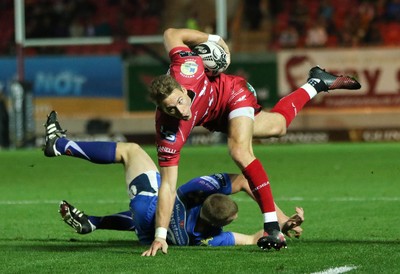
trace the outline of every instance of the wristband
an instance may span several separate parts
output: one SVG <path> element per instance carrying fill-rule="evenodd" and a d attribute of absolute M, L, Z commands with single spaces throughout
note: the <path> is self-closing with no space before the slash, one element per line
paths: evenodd
<path fill-rule="evenodd" d="M 157 227 L 155 231 L 155 238 L 161 238 L 165 240 L 167 236 L 167 229 L 163 227 Z"/>
<path fill-rule="evenodd" d="M 219 35 L 209 34 L 208 39 L 209 42 L 213 42 L 218 43 L 218 42 L 221 38 Z"/>

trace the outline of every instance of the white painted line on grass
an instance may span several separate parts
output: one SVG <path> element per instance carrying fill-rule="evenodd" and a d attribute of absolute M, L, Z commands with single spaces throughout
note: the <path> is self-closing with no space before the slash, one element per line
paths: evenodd
<path fill-rule="evenodd" d="M 344 273 L 348 272 L 357 268 L 356 266 L 341 266 L 343 267 L 339 267 L 331 268 L 327 269 L 320 272 L 315 272 L 310 274 L 337 274 Z"/>

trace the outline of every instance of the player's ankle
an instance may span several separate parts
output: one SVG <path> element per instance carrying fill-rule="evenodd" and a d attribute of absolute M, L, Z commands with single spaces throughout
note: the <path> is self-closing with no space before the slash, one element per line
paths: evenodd
<path fill-rule="evenodd" d="M 264 223 L 264 231 L 269 235 L 271 235 L 274 230 L 276 230 L 280 231 L 279 223 L 277 222 L 266 222 L 268 223 Z"/>
<path fill-rule="evenodd" d="M 311 78 L 306 82 L 309 84 L 314 87 L 317 92 L 318 93 L 324 91 L 328 91 L 328 88 L 325 83 L 321 80 L 317 78 Z"/>

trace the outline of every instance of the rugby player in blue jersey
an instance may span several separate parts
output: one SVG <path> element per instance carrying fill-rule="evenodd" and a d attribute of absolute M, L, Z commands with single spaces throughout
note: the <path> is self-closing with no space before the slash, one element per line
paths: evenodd
<path fill-rule="evenodd" d="M 45 125 L 46 133 L 44 153 L 47 157 L 66 155 L 84 159 L 92 162 L 101 164 L 122 163 L 125 168 L 126 187 L 130 198 L 130 210 L 106 216 L 88 216 L 65 201 L 61 201 L 59 211 L 64 221 L 82 235 L 100 229 L 107 229 L 129 231 L 135 231 L 140 243 L 149 245 L 154 241 L 155 223 L 155 216 L 160 184 L 160 175 L 156 166 L 151 158 L 139 145 L 134 143 L 96 142 L 81 142 L 68 139 L 57 120 L 57 114 L 53 111 L 49 115 Z M 171 244 L 183 246 L 188 245 L 205 245 L 214 246 L 247 245 L 257 244 L 258 239 L 263 236 L 263 229 L 251 235 L 233 232 L 223 231 L 223 226 L 227 225 L 238 217 L 238 206 L 228 195 L 243 191 L 254 199 L 244 175 L 220 173 L 195 178 L 178 188 L 175 202 L 166 240 Z M 288 235 L 300 236 L 302 232 L 300 225 L 304 219 L 302 208 L 296 208 L 296 214 L 289 218 L 277 206 L 277 213 L 282 232 Z"/>

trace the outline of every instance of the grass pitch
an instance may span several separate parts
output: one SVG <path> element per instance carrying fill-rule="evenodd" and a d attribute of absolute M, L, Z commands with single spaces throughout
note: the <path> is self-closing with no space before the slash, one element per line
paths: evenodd
<path fill-rule="evenodd" d="M 255 246 L 210 248 L 202 247 L 170 247 L 168 255 L 159 254 L 155 257 L 140 257 L 146 247 L 139 245 L 134 233 L 113 231 L 97 231 L 88 235 L 79 235 L 62 222 L 57 211 L 59 201 L 65 199 L 89 214 L 100 215 L 123 211 L 128 208 L 128 200 L 124 187 L 124 177 L 122 165 L 95 165 L 80 159 L 74 159 L 69 157 L 45 158 L 39 149 L 0 152 L 0 232 L 0 250 L 1 256 L 0 273 L 319 273 L 399 273 L 400 251 L 400 169 L 399 160 L 400 144 L 394 143 L 379 144 L 269 145 L 255 146 L 255 153 L 267 170 L 276 202 L 290 215 L 296 205 L 305 208 L 304 233 L 300 239 L 288 239 L 288 250 L 263 252 Z M 195 176 L 224 171 L 233 173 L 238 171 L 229 158 L 225 146 L 187 147 L 183 150 L 180 169 L 180 181 L 183 182 Z M 252 233 L 262 228 L 261 215 L 257 205 L 244 195 L 239 194 L 234 197 L 240 206 L 239 219 L 229 226 L 229 230 L 245 233 Z M 155 160 L 155 147 L 145 147 L 150 154 Z"/>

